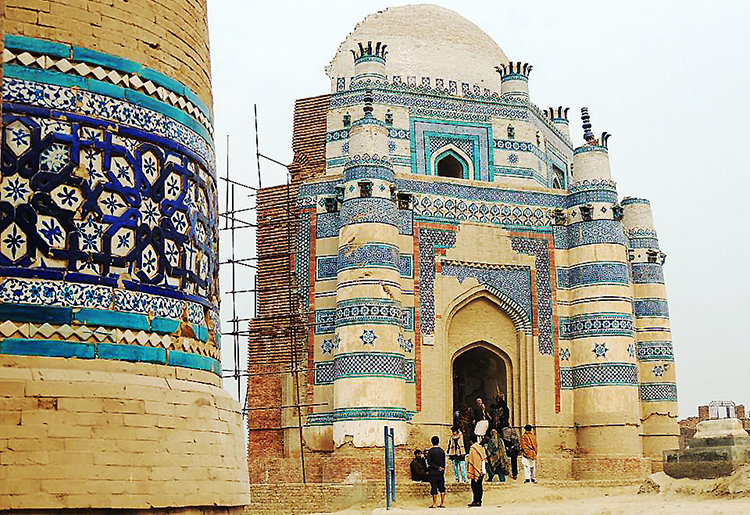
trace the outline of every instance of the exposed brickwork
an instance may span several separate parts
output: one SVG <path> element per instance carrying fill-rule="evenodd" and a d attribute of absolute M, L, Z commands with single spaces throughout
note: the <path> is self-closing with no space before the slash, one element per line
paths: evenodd
<path fill-rule="evenodd" d="M 205 0 L 5 0 L 5 31 L 10 34 L 26 36 L 84 47 L 138 62 L 187 85 L 210 107 L 212 103 L 210 80 L 210 64 Z"/>
<path fill-rule="evenodd" d="M 0 509 L 49 508 L 144 508 L 164 506 L 204 506 L 209 502 L 221 506 L 241 505 L 246 499 L 239 406 L 221 387 L 215 375 L 156 365 L 115 362 L 2 356 L 0 363 Z"/>
<path fill-rule="evenodd" d="M 325 174 L 325 143 L 326 117 L 330 94 L 296 101 L 293 139 L 294 161 L 289 166 L 293 184 L 264 188 L 258 192 L 257 237 L 258 259 L 257 281 L 258 297 L 258 315 L 249 325 L 249 339 L 248 368 L 250 375 L 248 379 L 248 408 L 260 408 L 290 404 L 292 397 L 283 393 L 281 371 L 288 370 L 296 363 L 301 368 L 305 367 L 306 318 L 302 312 L 294 273 L 299 225 L 299 211 L 297 207 L 297 186 L 299 182 Z M 282 410 L 253 410 L 248 418 L 248 445 L 250 482 L 266 482 L 285 477 L 287 482 L 300 475 L 297 459 L 284 459 Z M 300 374 L 300 393 L 303 404 L 307 393 L 306 374 Z M 312 469 L 315 460 L 310 459 Z"/>
<path fill-rule="evenodd" d="M 294 183 L 302 182 L 325 174 L 327 115 L 331 94 L 296 100 L 295 105 L 292 148 L 294 152 L 294 162 L 288 166 Z"/>

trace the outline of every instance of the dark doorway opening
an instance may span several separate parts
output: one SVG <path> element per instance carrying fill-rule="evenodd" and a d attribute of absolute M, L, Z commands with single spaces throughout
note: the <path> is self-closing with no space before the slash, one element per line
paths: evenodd
<path fill-rule="evenodd" d="M 505 363 L 497 354 L 484 347 L 476 347 L 461 353 L 453 362 L 453 411 L 459 410 L 464 403 L 472 409 L 476 408 L 476 398 L 481 397 L 487 406 L 494 404 L 497 396 L 502 395 L 507 399 L 507 371 Z"/>
<path fill-rule="evenodd" d="M 442 177 L 459 178 L 464 178 L 464 172 L 465 164 L 463 163 L 450 152 L 443 157 L 440 158 L 437 163 L 437 175 Z"/>

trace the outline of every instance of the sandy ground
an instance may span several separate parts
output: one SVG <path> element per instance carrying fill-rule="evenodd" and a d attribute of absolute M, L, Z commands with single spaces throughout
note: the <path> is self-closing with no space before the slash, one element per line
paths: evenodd
<path fill-rule="evenodd" d="M 468 509 L 467 504 L 470 500 L 470 494 L 446 498 L 446 509 L 429 509 L 430 499 L 402 499 L 387 513 L 383 505 L 374 505 L 338 512 L 339 515 L 371 514 L 390 514 L 394 515 L 448 513 L 453 514 L 476 513 L 487 513 L 509 515 L 633 515 L 637 514 L 674 515 L 750 515 L 750 468 L 741 474 L 719 480 L 673 480 L 662 474 L 654 474 L 648 484 L 650 493 L 638 493 L 640 486 L 616 487 L 556 486 L 513 484 L 503 488 L 485 492 L 483 507 Z"/>

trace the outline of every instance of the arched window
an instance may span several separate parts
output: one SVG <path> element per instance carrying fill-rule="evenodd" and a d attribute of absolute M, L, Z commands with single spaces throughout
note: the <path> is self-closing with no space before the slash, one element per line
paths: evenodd
<path fill-rule="evenodd" d="M 451 152 L 448 152 L 437 161 L 437 175 L 442 177 L 459 178 L 465 178 L 465 172 L 468 168 L 464 161 Z"/>

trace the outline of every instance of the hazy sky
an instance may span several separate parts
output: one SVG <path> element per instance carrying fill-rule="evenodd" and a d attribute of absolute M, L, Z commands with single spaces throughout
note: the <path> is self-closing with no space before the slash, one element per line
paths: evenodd
<path fill-rule="evenodd" d="M 750 118 L 750 83 L 746 65 L 750 62 L 750 2 L 682 0 L 607 2 L 543 0 L 519 2 L 496 1 L 436 1 L 474 22 L 496 41 L 511 60 L 533 63 L 530 87 L 532 101 L 539 106 L 572 106 L 571 134 L 577 146 L 583 139 L 577 114 L 588 105 L 596 133 L 606 130 L 614 135 L 609 143 L 613 179 L 618 182 L 619 195 L 650 198 L 662 250 L 668 255 L 665 267 L 676 361 L 681 418 L 697 414 L 697 406 L 717 399 L 750 404 L 750 343 L 739 322 L 748 319 L 750 280 L 746 271 L 750 214 L 747 122 Z M 225 175 L 226 135 L 231 135 L 231 176 L 257 185 L 252 104 L 259 106 L 261 152 L 283 162 L 291 162 L 293 100 L 330 92 L 330 85 L 324 69 L 352 28 L 368 14 L 396 4 L 376 1 L 306 1 L 210 0 L 209 9 L 218 172 Z M 263 163 L 264 186 L 285 182 L 285 170 L 273 164 Z M 248 256 L 252 249 L 248 235 L 238 236 L 237 251 Z M 224 367 L 232 367 L 231 338 L 223 338 Z M 249 273 L 240 271 L 238 286 L 248 286 Z M 229 276 L 222 272 L 222 290 L 229 286 Z M 247 316 L 250 306 L 244 302 L 238 315 Z M 235 383 L 226 380 L 225 386 L 237 396 Z M 224 298 L 225 320 L 231 307 Z M 222 239 L 222 250 L 227 251 L 227 238 Z"/>

